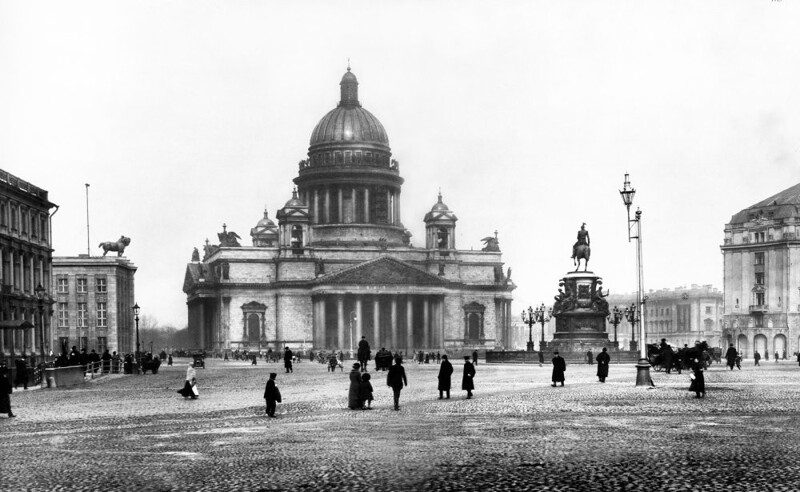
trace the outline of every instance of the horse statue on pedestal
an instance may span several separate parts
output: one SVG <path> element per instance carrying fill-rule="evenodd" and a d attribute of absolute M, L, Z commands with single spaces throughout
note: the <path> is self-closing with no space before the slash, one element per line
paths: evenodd
<path fill-rule="evenodd" d="M 575 246 L 575 251 L 573 257 L 574 264 L 576 267 L 575 271 L 578 272 L 580 265 L 580 260 L 584 258 L 584 271 L 587 271 L 589 258 L 590 258 L 590 246 L 585 244 L 580 244 Z"/>
<path fill-rule="evenodd" d="M 103 257 L 110 251 L 116 251 L 118 257 L 122 256 L 125 249 L 130 243 L 131 239 L 123 235 L 115 242 L 103 242 L 98 245 L 104 250 Z"/>

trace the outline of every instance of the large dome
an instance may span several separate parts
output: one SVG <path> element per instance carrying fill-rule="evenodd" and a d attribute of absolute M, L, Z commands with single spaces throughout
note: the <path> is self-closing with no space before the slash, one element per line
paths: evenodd
<path fill-rule="evenodd" d="M 310 138 L 310 151 L 322 144 L 372 143 L 388 147 L 389 143 L 387 134 L 383 126 L 377 118 L 361 106 L 358 100 L 358 80 L 349 68 L 340 81 L 341 98 L 337 107 L 326 114 L 315 127 Z"/>
<path fill-rule="evenodd" d="M 376 143 L 389 146 L 388 137 L 383 126 L 377 118 L 368 111 L 358 106 L 339 106 L 331 111 L 322 118 L 313 130 L 310 141 L 310 146 L 326 143 L 340 143 L 353 142 Z"/>

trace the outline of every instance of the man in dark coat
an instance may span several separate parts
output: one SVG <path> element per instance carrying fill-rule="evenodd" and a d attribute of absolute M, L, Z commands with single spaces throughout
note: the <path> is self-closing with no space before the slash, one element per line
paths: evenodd
<path fill-rule="evenodd" d="M 472 360 L 474 365 L 477 365 L 478 363 L 478 359 L 479 355 L 477 350 L 474 350 L 472 354 Z"/>
<path fill-rule="evenodd" d="M 266 402 L 266 414 L 273 419 L 275 417 L 276 403 L 281 401 L 281 394 L 276 386 L 275 381 L 277 374 L 275 373 L 270 373 L 268 382 L 266 384 L 264 395 Z"/>
<path fill-rule="evenodd" d="M 288 373 L 293 371 L 292 363 L 293 353 L 290 348 L 287 346 L 285 347 L 284 356 L 284 364 L 286 372 Z"/>
<path fill-rule="evenodd" d="M 671 346 L 666 343 L 666 339 L 662 337 L 660 347 L 660 353 L 662 360 L 662 367 L 664 367 L 667 374 L 671 373 L 673 354 Z"/>
<path fill-rule="evenodd" d="M 27 362 L 23 356 L 15 361 L 15 366 L 16 372 L 14 380 L 14 389 L 17 389 L 21 383 L 26 391 L 28 388 L 28 367 Z"/>
<path fill-rule="evenodd" d="M 754 353 L 754 364 L 755 366 L 759 366 L 759 362 L 761 358 L 760 352 L 756 351 Z"/>
<path fill-rule="evenodd" d="M 588 350 L 586 355 L 588 364 L 593 365 L 594 363 L 594 356 L 591 350 L 592 349 Z"/>
<path fill-rule="evenodd" d="M 0 413 L 7 413 L 9 418 L 15 417 L 11 409 L 10 396 L 13 392 L 11 384 L 8 378 L 8 369 L 4 366 L 0 366 Z"/>
<path fill-rule="evenodd" d="M 543 366 L 544 358 L 543 352 L 540 350 L 538 353 L 539 362 L 539 366 L 541 367 Z"/>
<path fill-rule="evenodd" d="M 690 387 L 690 391 L 694 391 L 696 394 L 696 398 L 703 398 L 705 395 L 704 370 L 703 362 L 696 358 L 692 360 L 692 364 L 691 368 L 693 372 Z"/>
<path fill-rule="evenodd" d="M 726 352 L 726 356 L 727 364 L 731 371 L 734 367 L 736 362 L 737 352 L 732 342 Z"/>
<path fill-rule="evenodd" d="M 110 371 L 111 365 L 111 361 L 112 357 L 108 350 L 109 349 L 105 349 L 101 357 L 103 370 L 103 373 L 109 373 Z"/>
<path fill-rule="evenodd" d="M 604 347 L 601 353 L 597 355 L 596 359 L 598 364 L 597 373 L 600 382 L 604 383 L 608 375 L 610 356 L 607 351 L 607 347 Z"/>
<path fill-rule="evenodd" d="M 552 360 L 553 367 L 552 374 L 552 385 L 550 386 L 556 387 L 556 383 L 560 382 L 562 387 L 564 386 L 565 376 L 564 378 L 564 373 L 566 369 L 566 364 L 564 359 L 560 356 L 558 351 L 554 351 L 554 356 Z"/>
<path fill-rule="evenodd" d="M 365 336 L 362 336 L 360 341 L 358 343 L 357 357 L 361 366 L 361 372 L 368 372 L 367 366 L 367 362 L 369 361 L 371 353 L 371 349 L 369 344 Z"/>
<path fill-rule="evenodd" d="M 472 390 L 474 390 L 474 383 L 473 379 L 475 375 L 476 371 L 474 365 L 470 361 L 469 356 L 464 356 L 465 361 L 464 363 L 462 381 L 462 390 L 467 390 L 467 399 L 472 399 Z M 476 352 L 474 352 L 472 357 L 475 357 Z"/>
<path fill-rule="evenodd" d="M 394 360 L 395 363 L 389 368 L 387 376 L 387 385 L 391 387 L 393 391 L 394 403 L 394 410 L 399 410 L 399 400 L 401 391 L 407 384 L 406 374 L 403 366 L 402 365 L 402 358 L 398 356 Z"/>
<path fill-rule="evenodd" d="M 438 381 L 439 399 L 443 399 L 443 393 L 446 393 L 446 398 L 450 399 L 451 380 L 451 376 L 453 372 L 453 366 L 449 361 L 447 355 L 442 355 L 441 360 L 440 369 L 438 377 Z"/>

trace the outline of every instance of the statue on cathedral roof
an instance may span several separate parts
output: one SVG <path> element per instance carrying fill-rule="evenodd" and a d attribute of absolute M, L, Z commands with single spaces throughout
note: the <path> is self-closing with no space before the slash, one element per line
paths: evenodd
<path fill-rule="evenodd" d="M 236 233 L 232 231 L 228 232 L 226 228 L 226 224 L 223 224 L 223 232 L 217 234 L 220 242 L 220 247 L 241 247 L 238 241 L 240 238 Z"/>

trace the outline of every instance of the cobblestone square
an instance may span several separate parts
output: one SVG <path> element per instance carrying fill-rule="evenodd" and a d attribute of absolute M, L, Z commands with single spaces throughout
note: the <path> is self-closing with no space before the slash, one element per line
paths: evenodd
<path fill-rule="evenodd" d="M 455 360 L 452 400 L 438 400 L 436 388 L 438 365 L 406 363 L 409 385 L 402 393 L 400 412 L 392 411 L 391 391 L 385 384 L 385 373 L 372 373 L 375 398 L 372 411 L 347 410 L 348 371 L 329 373 L 322 364 L 302 362 L 288 375 L 279 364 L 207 360 L 207 369 L 197 369 L 200 399 L 186 401 L 175 392 L 182 387 L 187 360 L 177 359 L 174 367 L 163 366 L 158 375 L 102 377 L 79 388 L 16 390 L 11 401 L 17 418 L 0 417 L 0 433 L 7 452 L 0 468 L 0 490 L 132 490 L 155 491 L 233 490 L 601 490 L 786 490 L 800 490 L 800 368 L 795 361 L 744 363 L 741 371 L 714 364 L 706 374 L 707 398 L 698 400 L 688 390 L 688 374 L 652 373 L 656 389 L 634 388 L 635 367 L 612 364 L 606 384 L 597 383 L 593 365 L 568 365 L 566 387 L 550 388 L 549 365 L 477 365 L 475 399 L 466 400 L 460 388 L 461 363 Z M 275 420 L 264 416 L 263 388 L 270 372 L 278 372 L 277 383 L 284 397 Z"/>

